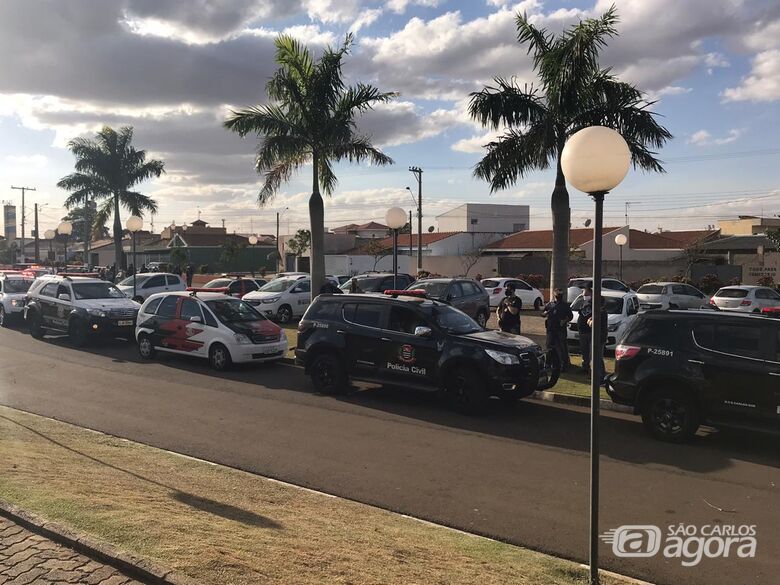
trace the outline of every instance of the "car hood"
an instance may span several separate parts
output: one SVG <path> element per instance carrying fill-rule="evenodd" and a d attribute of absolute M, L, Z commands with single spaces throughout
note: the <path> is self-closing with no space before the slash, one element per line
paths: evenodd
<path fill-rule="evenodd" d="M 130 299 L 126 298 L 124 299 L 104 299 L 84 300 L 78 301 L 80 307 L 86 309 L 98 309 L 102 310 L 123 309 L 133 309 L 138 310 L 141 305 Z"/>
<path fill-rule="evenodd" d="M 488 330 L 464 335 L 460 338 L 467 339 L 471 339 L 483 343 L 488 343 L 506 348 L 525 349 L 536 348 L 540 347 L 534 341 L 526 337 L 498 331 Z"/>
<path fill-rule="evenodd" d="M 248 335 L 258 335 L 269 336 L 274 335 L 278 336 L 281 330 L 281 328 L 271 321 L 265 320 L 257 320 L 259 321 L 247 322 L 240 322 L 224 323 L 228 328 L 237 333 Z"/>
<path fill-rule="evenodd" d="M 258 300 L 276 297 L 280 297 L 284 293 L 282 292 L 253 291 L 243 296 L 244 300 Z"/>
<path fill-rule="evenodd" d="M 611 323 L 620 322 L 628 317 L 621 314 L 607 314 L 607 320 L 608 324 L 613 324 Z M 579 315 L 578 311 L 572 311 L 573 317 L 571 322 L 576 324 L 578 319 Z"/>
<path fill-rule="evenodd" d="M 26 298 L 27 294 L 28 293 L 4 293 L 4 294 L 3 298 L 9 300 L 22 300 Z"/>

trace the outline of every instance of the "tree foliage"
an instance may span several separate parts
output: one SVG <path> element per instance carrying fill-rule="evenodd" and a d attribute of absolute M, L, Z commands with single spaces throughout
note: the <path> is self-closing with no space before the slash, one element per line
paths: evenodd
<path fill-rule="evenodd" d="M 310 247 L 311 239 L 311 233 L 309 230 L 299 229 L 292 238 L 289 239 L 287 243 L 287 250 L 296 257 L 303 255 Z"/>

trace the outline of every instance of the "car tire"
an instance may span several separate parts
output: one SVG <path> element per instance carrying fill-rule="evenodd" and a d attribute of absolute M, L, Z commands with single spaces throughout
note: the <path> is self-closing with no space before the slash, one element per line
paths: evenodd
<path fill-rule="evenodd" d="M 71 344 L 75 347 L 83 347 L 87 344 L 88 336 L 86 325 L 77 319 L 73 319 L 69 322 L 68 329 L 68 337 Z"/>
<path fill-rule="evenodd" d="M 697 431 L 700 423 L 700 417 L 698 405 L 690 394 L 674 388 L 652 391 L 643 401 L 641 412 L 643 422 L 647 431 L 655 438 L 662 441 L 673 443 L 683 443 L 689 441 Z"/>
<path fill-rule="evenodd" d="M 317 355 L 312 361 L 309 367 L 310 376 L 315 389 L 318 393 L 325 394 L 340 394 L 346 389 L 347 383 L 347 376 L 343 362 L 336 354 L 328 352 Z"/>
<path fill-rule="evenodd" d="M 451 406 L 457 411 L 463 414 L 472 415 L 481 414 L 486 408 L 489 397 L 484 388 L 484 381 L 479 379 L 475 372 L 465 367 L 461 367 L 456 370 L 447 382 L 446 393 Z"/>
<path fill-rule="evenodd" d="M 8 326 L 7 321 L 7 315 L 5 309 L 1 304 L 0 306 L 0 328 L 4 328 Z"/>
<path fill-rule="evenodd" d="M 480 311 L 477 315 L 475 321 L 484 329 L 487 325 L 488 317 L 488 313 L 484 312 L 485 311 Z"/>
<path fill-rule="evenodd" d="M 226 371 L 232 366 L 232 359 L 229 350 L 224 345 L 217 343 L 211 346 L 209 353 L 209 362 L 212 368 L 216 371 Z"/>
<path fill-rule="evenodd" d="M 31 336 L 35 339 L 41 339 L 44 335 L 44 331 L 42 327 L 41 318 L 37 311 L 31 311 L 27 319 L 28 324 L 28 328 Z"/>
<path fill-rule="evenodd" d="M 534 310 L 538 312 L 542 309 L 543 302 L 542 299 L 537 297 L 534 302 Z"/>
<path fill-rule="evenodd" d="M 276 316 L 276 320 L 278 323 L 285 324 L 289 323 L 292 319 L 293 315 L 292 309 L 289 305 L 285 304 L 280 307 L 277 312 Z"/>
<path fill-rule="evenodd" d="M 138 348 L 139 354 L 142 359 L 149 360 L 154 359 L 156 352 L 150 335 L 143 333 L 138 336 Z"/>

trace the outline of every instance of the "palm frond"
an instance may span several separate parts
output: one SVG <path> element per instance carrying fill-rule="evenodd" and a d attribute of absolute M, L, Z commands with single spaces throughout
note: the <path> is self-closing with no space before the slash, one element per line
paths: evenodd
<path fill-rule="evenodd" d="M 509 126 L 536 123 L 548 115 L 547 109 L 537 90 L 527 85 L 522 88 L 518 87 L 515 80 L 508 80 L 501 78 L 494 78 L 495 86 L 487 86 L 480 91 L 472 93 L 469 105 L 469 114 L 471 118 L 478 121 L 484 126 L 496 129 L 503 125 Z"/>
<path fill-rule="evenodd" d="M 294 121 L 294 117 L 277 105 L 272 104 L 246 108 L 238 111 L 232 111 L 227 120 L 223 123 L 224 127 L 238 134 L 243 137 L 251 133 L 262 135 L 301 135 L 304 129 Z"/>
<path fill-rule="evenodd" d="M 533 53 L 534 66 L 538 69 L 541 62 L 550 50 L 551 46 L 551 36 L 546 29 L 539 29 L 530 23 L 526 13 L 516 16 L 516 26 L 518 33 L 517 41 L 521 44 L 528 44 L 527 54 Z"/>
<path fill-rule="evenodd" d="M 351 140 L 334 144 L 329 147 L 326 153 L 327 156 L 337 161 L 345 160 L 358 163 L 366 161 L 379 166 L 389 165 L 394 163 L 393 159 L 383 153 L 372 145 L 369 137 L 365 136 L 354 136 Z"/>
<path fill-rule="evenodd" d="M 129 211 L 133 215 L 144 217 L 145 212 L 156 213 L 158 210 L 158 204 L 150 197 L 141 193 L 132 191 L 125 191 L 119 196 L 120 205 Z"/>

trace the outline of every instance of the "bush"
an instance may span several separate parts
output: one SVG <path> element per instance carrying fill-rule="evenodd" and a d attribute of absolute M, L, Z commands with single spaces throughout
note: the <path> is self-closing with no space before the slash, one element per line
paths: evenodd
<path fill-rule="evenodd" d="M 703 293 L 711 294 L 715 292 L 723 286 L 723 284 L 720 280 L 717 275 L 713 274 L 707 274 L 700 279 L 698 283 L 698 287 Z"/>
<path fill-rule="evenodd" d="M 208 274 L 209 270 L 209 269 L 208 265 L 200 265 L 198 269 L 199 274 Z"/>
<path fill-rule="evenodd" d="M 732 286 L 741 285 L 741 278 L 737 277 L 735 277 L 728 281 L 727 285 Z"/>
<path fill-rule="evenodd" d="M 765 275 L 757 279 L 757 284 L 760 286 L 764 286 L 773 288 L 775 287 L 774 278 L 770 275 Z"/>

